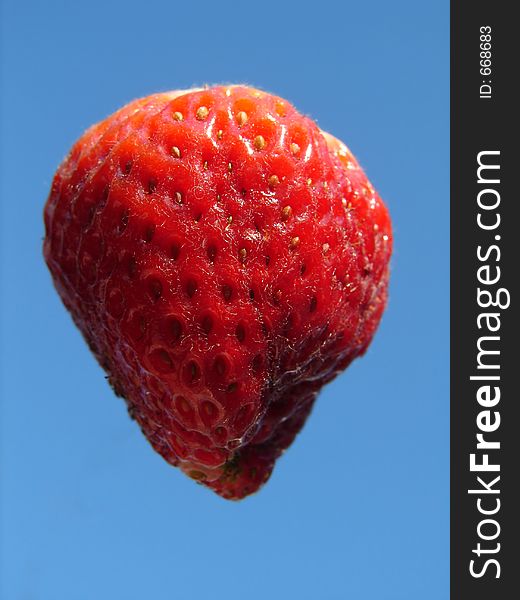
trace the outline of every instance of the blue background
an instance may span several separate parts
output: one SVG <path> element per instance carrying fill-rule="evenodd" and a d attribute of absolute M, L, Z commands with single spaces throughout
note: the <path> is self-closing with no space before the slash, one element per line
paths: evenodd
<path fill-rule="evenodd" d="M 313 3 L 272 1 L 232 3 L 203 1 L 87 2 L 5 0 L 3 4 L 2 248 L 2 598 L 9 600 L 239 600 L 246 599 L 357 600 L 448 599 L 448 358 L 448 160 L 448 3 L 411 0 Z M 41 256 L 42 210 L 54 170 L 74 140 L 90 125 L 139 95 L 202 83 L 247 82 L 284 96 L 351 147 L 391 210 L 396 231 L 390 304 L 370 352 L 324 390 L 304 431 L 277 466 L 270 482 L 259 494 L 241 503 L 228 503 L 188 480 L 154 453 L 109 387 L 56 295 Z"/>

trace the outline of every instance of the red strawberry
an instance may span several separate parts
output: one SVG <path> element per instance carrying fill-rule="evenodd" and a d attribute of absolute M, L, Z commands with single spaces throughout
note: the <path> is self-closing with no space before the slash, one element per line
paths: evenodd
<path fill-rule="evenodd" d="M 307 418 L 319 390 L 367 349 L 385 307 L 392 229 L 387 210 L 348 149 L 282 99 L 248 87 L 234 86 L 153 95 L 132 103 L 85 133 L 57 171 L 45 211 L 46 236 L 44 254 L 59 294 L 109 378 L 115 392 L 125 398 L 128 408 L 155 449 L 167 460 L 226 498 L 239 499 L 255 491 L 267 480 L 279 455 L 290 445 Z"/>

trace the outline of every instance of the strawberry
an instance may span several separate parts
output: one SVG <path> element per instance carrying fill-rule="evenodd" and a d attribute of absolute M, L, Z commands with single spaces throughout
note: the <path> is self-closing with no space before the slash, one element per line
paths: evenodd
<path fill-rule="evenodd" d="M 257 490 L 269 478 L 275 462 L 303 426 L 320 389 L 367 349 L 386 304 L 392 229 L 386 208 L 347 147 L 280 98 L 248 87 L 233 86 L 158 94 L 133 102 L 84 133 L 56 172 L 45 210 L 45 258 L 60 296 L 109 379 L 115 393 L 125 399 L 129 411 L 155 449 L 170 463 L 225 498 L 240 499 Z"/>

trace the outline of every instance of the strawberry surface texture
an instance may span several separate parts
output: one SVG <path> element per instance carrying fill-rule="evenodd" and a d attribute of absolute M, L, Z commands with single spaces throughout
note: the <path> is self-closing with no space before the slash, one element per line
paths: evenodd
<path fill-rule="evenodd" d="M 136 100 L 88 130 L 76 143 L 56 173 L 45 209 L 44 255 L 60 297 L 105 372 L 115 393 L 125 399 L 129 412 L 156 451 L 195 480 L 227 499 L 240 499 L 258 490 L 268 479 L 277 460 L 304 425 L 320 389 L 367 349 L 386 305 L 392 237 L 388 211 L 347 147 L 279 97 L 245 86 L 220 86 L 211 88 L 162 93 Z"/>

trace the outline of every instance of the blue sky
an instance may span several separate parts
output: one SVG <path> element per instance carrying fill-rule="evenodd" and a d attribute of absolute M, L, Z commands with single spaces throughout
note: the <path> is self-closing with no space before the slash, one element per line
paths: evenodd
<path fill-rule="evenodd" d="M 441 600 L 448 597 L 449 541 L 449 433 L 448 429 L 449 325 L 449 58 L 448 2 L 383 1 L 298 3 L 267 0 L 261 3 L 147 1 L 31 2 L 4 0 L 2 19 L 2 175 L 1 179 L 2 375 L 2 598 L 9 600 L 225 600 L 277 598 L 307 600 Z M 394 221 L 395 245 L 390 301 L 383 323 L 368 354 L 324 390 L 302 434 L 279 462 L 270 482 L 260 493 L 241 503 L 228 503 L 194 484 L 154 453 L 115 397 L 55 293 L 41 255 L 42 211 L 54 170 L 82 130 L 135 97 L 198 83 L 246 82 L 280 94 L 350 146 L 389 207 Z"/>

